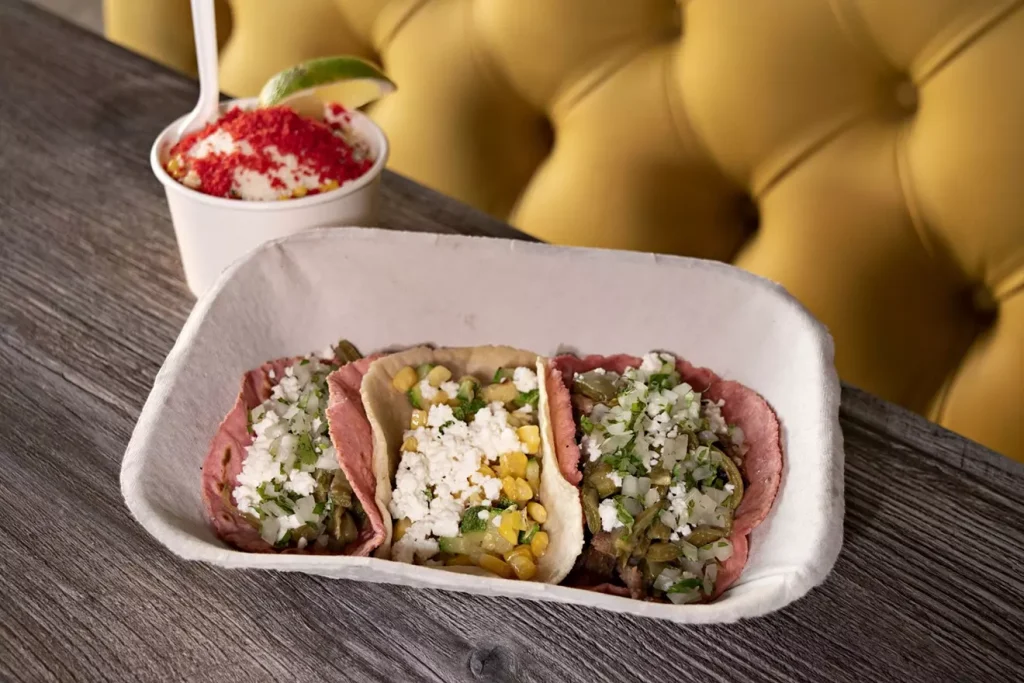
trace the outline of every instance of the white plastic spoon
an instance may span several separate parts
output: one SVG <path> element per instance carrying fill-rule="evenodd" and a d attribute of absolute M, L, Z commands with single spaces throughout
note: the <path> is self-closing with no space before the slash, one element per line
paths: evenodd
<path fill-rule="evenodd" d="M 218 111 L 219 98 L 218 57 L 214 0 L 191 0 L 191 5 L 200 89 L 199 99 L 194 109 L 179 127 L 178 134 L 179 139 L 190 133 L 200 129 L 213 120 Z"/>

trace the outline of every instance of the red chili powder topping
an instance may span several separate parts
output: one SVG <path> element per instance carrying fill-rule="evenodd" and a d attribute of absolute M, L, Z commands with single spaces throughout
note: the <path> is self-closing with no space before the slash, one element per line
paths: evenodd
<path fill-rule="evenodd" d="M 339 185 L 365 174 L 374 163 L 365 150 L 357 150 L 338 134 L 344 130 L 342 123 L 327 123 L 301 116 L 289 107 L 279 106 L 246 111 L 234 107 L 215 122 L 181 140 L 171 149 L 169 167 L 178 158 L 186 167 L 168 171 L 180 181 L 191 170 L 197 174 L 200 182 L 198 190 L 211 196 L 230 197 L 235 171 L 244 168 L 265 175 L 285 166 L 267 152 L 273 146 L 281 156 L 294 155 L 298 161 L 298 169 L 302 174 L 311 173 L 318 175 L 320 185 L 333 181 Z M 219 131 L 227 132 L 236 142 L 247 142 L 254 152 L 249 155 L 238 150 L 227 152 L 211 152 L 199 159 L 188 154 L 198 142 Z M 271 187 L 287 192 L 286 184 L 274 175 L 269 175 Z M 330 105 L 329 112 L 336 117 L 345 112 L 339 105 Z M 316 194 L 320 190 L 312 189 L 307 194 Z M 344 122 L 350 117 L 342 116 Z"/>

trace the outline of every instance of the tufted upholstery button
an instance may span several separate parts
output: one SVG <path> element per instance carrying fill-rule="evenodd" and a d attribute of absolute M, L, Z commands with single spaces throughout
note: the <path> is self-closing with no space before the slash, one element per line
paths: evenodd
<path fill-rule="evenodd" d="M 400 88 L 371 111 L 392 139 L 391 167 L 549 241 L 674 253 L 726 260 L 778 281 L 827 324 L 836 340 L 836 363 L 843 378 L 1024 461 L 1024 204 L 1020 199 L 1024 173 L 1024 0 L 308 0 L 282 24 L 272 0 L 232 0 L 234 27 L 222 60 L 222 85 L 234 95 L 252 95 L 273 69 L 320 54 L 352 52 L 379 57 Z M 108 26 L 123 32 L 122 16 L 139 16 L 136 0 L 106 0 Z M 147 0 L 147 11 L 165 18 L 172 5 L 187 16 L 187 4 L 177 0 Z M 185 33 L 175 44 L 191 43 L 186 20 L 173 24 Z M 155 24 L 137 21 L 143 34 Z"/>
<path fill-rule="evenodd" d="M 993 317 L 998 305 L 992 294 L 987 288 L 981 287 L 975 287 L 972 292 L 972 301 L 974 309 L 979 315 L 984 316 Z"/>
<path fill-rule="evenodd" d="M 918 92 L 917 88 L 913 82 L 909 80 L 903 80 L 896 85 L 894 93 L 896 103 L 905 113 L 912 113 L 917 110 L 918 104 Z"/>

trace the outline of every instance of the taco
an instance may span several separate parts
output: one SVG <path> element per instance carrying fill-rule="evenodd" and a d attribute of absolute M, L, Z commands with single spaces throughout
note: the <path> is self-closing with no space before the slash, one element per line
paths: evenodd
<path fill-rule="evenodd" d="M 560 356 L 542 364 L 543 384 L 550 397 L 550 416 L 556 453 L 564 478 L 579 485 L 587 530 L 585 547 L 566 582 L 571 585 L 636 598 L 682 604 L 715 599 L 738 578 L 747 560 L 747 536 L 768 515 L 778 490 L 783 463 L 778 420 L 764 399 L 751 389 L 664 353 L 651 353 L 641 358 L 629 356 Z"/>
<path fill-rule="evenodd" d="M 543 403 L 538 378 L 539 359 L 536 354 L 507 347 L 489 346 L 470 348 L 417 348 L 382 358 L 371 366 L 362 385 L 363 398 L 374 434 L 377 501 L 384 514 L 386 537 L 377 555 L 393 560 L 471 573 L 555 583 L 566 577 L 583 545 L 582 510 L 577 489 L 563 478 L 555 459 Z"/>
<path fill-rule="evenodd" d="M 367 555 L 384 540 L 384 525 L 374 499 L 375 480 L 372 473 L 372 435 L 358 394 L 362 378 L 374 358 L 362 358 L 353 345 L 343 341 L 325 359 L 314 355 L 277 359 L 245 374 L 237 400 L 216 431 L 203 466 L 202 492 L 210 524 L 221 540 L 243 551 Z"/>

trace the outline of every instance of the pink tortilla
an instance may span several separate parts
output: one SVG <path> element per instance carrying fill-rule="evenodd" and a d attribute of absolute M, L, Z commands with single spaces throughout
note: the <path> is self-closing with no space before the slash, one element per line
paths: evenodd
<path fill-rule="evenodd" d="M 269 398 L 273 385 L 271 371 L 276 379 L 282 377 L 286 368 L 300 361 L 301 357 L 279 359 L 266 363 L 244 375 L 236 402 L 220 424 L 212 440 L 203 466 L 202 493 L 211 524 L 217 536 L 227 543 L 243 551 L 269 553 L 273 552 L 319 554 L 328 552 L 313 548 L 278 550 L 262 539 L 258 531 L 241 516 L 230 501 L 230 492 L 235 488 L 244 460 L 246 447 L 253 443 L 248 430 L 248 412 Z M 374 499 L 373 488 L 366 497 L 365 487 L 357 490 L 353 484 L 353 491 L 367 512 L 372 529 L 363 531 L 359 539 L 345 547 L 343 554 L 368 555 L 376 545 L 366 548 L 370 541 L 378 536 L 383 537 L 383 526 Z M 347 477 L 349 472 L 342 460 L 343 449 L 334 444 Z M 363 413 L 362 426 L 369 433 L 369 426 Z"/>
<path fill-rule="evenodd" d="M 376 482 L 373 466 L 373 444 L 372 431 L 360 395 L 361 382 L 370 364 L 380 356 L 376 355 L 347 364 L 328 376 L 329 401 L 326 413 L 331 439 L 337 452 L 340 465 L 368 518 L 369 526 L 362 529 L 358 539 L 345 548 L 345 554 L 363 556 L 368 555 L 382 543 L 386 535 L 381 513 L 375 502 Z"/>
<path fill-rule="evenodd" d="M 682 379 L 710 400 L 725 400 L 722 412 L 727 423 L 741 427 L 744 433 L 744 442 L 748 447 L 741 469 L 747 481 L 743 499 L 737 511 L 730 540 L 734 549 L 733 555 L 720 566 L 713 599 L 727 589 L 740 575 L 748 557 L 747 535 L 766 518 L 774 502 L 780 484 L 783 461 L 779 423 L 773 410 L 759 394 L 735 381 L 723 380 L 709 369 L 697 367 L 682 359 L 677 359 L 677 368 Z M 547 381 L 552 426 L 559 463 L 566 478 L 578 484 L 581 478 L 579 471 L 580 453 L 575 440 L 576 429 L 570 396 L 573 375 L 600 368 L 622 374 L 627 367 L 640 367 L 641 358 L 621 354 L 613 356 L 588 356 L 581 359 L 570 355 L 559 356 L 550 361 Z M 629 595 L 628 588 L 605 583 L 586 589 L 619 595 Z M 575 480 L 569 478 L 568 467 L 578 472 Z"/>

